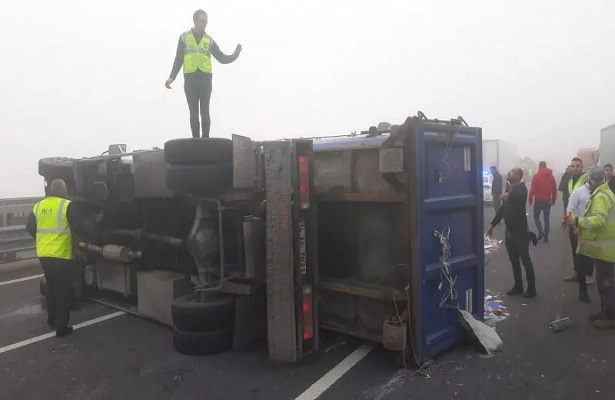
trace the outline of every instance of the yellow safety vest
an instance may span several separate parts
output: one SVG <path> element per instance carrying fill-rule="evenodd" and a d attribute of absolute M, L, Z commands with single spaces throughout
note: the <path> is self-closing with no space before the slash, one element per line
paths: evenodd
<path fill-rule="evenodd" d="M 205 73 L 212 73 L 211 54 L 211 46 L 213 43 L 213 39 L 206 32 L 198 44 L 191 29 L 182 34 L 182 39 L 185 46 L 184 61 L 183 68 L 184 74 L 194 73 L 198 70 Z"/>
<path fill-rule="evenodd" d="M 578 179 L 574 185 L 573 186 L 573 181 L 572 176 L 570 179 L 568 183 L 568 194 L 571 195 L 574 190 L 580 187 L 585 183 L 586 177 L 586 173 L 583 173 Z"/>
<path fill-rule="evenodd" d="M 615 195 L 612 193 L 607 184 L 603 184 L 594 190 L 587 205 L 583 216 L 579 218 L 578 223 L 581 233 L 577 252 L 588 257 L 609 262 L 615 262 Z"/>
<path fill-rule="evenodd" d="M 59 197 L 48 197 L 35 204 L 33 211 L 36 221 L 37 228 L 36 235 L 36 243 L 37 257 L 47 257 L 63 259 L 72 259 L 72 237 L 67 217 L 67 211 L 70 201 Z"/>

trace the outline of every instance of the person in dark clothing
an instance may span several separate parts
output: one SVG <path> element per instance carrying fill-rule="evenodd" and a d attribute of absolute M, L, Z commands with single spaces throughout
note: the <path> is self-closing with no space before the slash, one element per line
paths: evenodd
<path fill-rule="evenodd" d="M 491 192 L 493 199 L 494 208 L 496 212 L 498 211 L 501 206 L 501 199 L 500 197 L 503 191 L 503 179 L 496 166 L 491 166 L 490 171 L 492 175 L 492 183 Z"/>
<path fill-rule="evenodd" d="M 551 207 L 556 203 L 557 191 L 556 182 L 551 169 L 547 168 L 547 164 L 544 160 L 539 163 L 539 169 L 532 179 L 528 200 L 529 205 L 533 207 L 533 212 L 535 224 L 538 231 L 538 240 L 544 239 L 545 242 L 548 242 L 550 230 L 550 213 Z M 539 217 L 542 212 L 544 220 L 544 230 Z"/>
<path fill-rule="evenodd" d="M 604 165 L 605 179 L 605 180 L 609 187 L 611 191 L 615 193 L 615 179 L 613 179 L 613 165 L 609 163 L 608 163 Z"/>
<path fill-rule="evenodd" d="M 26 229 L 29 234 L 36 239 L 36 249 L 47 283 L 47 308 L 48 316 L 47 321 L 50 327 L 56 330 L 56 336 L 61 337 L 71 334 L 74 329 L 68 325 L 70 317 L 69 291 L 74 274 L 74 267 L 72 251 L 72 232 L 84 232 L 83 225 L 74 204 L 67 199 L 67 189 L 64 180 L 57 179 L 52 182 L 50 188 L 50 195 L 35 205 L 33 211 L 27 219 Z"/>
<path fill-rule="evenodd" d="M 570 164 L 566 169 L 566 173 L 562 174 L 558 188 L 558 191 L 562 192 L 562 197 L 564 208 L 564 215 L 567 209 L 570 196 L 570 194 L 568 191 L 568 183 L 570 180 L 572 173 L 572 167 Z"/>
<path fill-rule="evenodd" d="M 193 14 L 194 27 L 182 34 L 179 39 L 175 58 L 170 76 L 164 84 L 169 90 L 183 65 L 184 73 L 184 89 L 190 114 L 190 124 L 193 138 L 198 138 L 202 129 L 202 137 L 209 137 L 211 121 L 209 110 L 212 87 L 212 76 L 211 55 L 222 64 L 228 64 L 234 62 L 239 56 L 242 50 L 242 46 L 238 44 L 233 54 L 229 55 L 223 54 L 218 45 L 205 31 L 208 21 L 208 14 L 202 10 L 198 10 Z M 201 122 L 199 125 L 199 111 L 201 116 Z"/>
<path fill-rule="evenodd" d="M 512 289 L 506 293 L 512 296 L 523 294 L 523 282 L 520 259 L 525 269 L 527 282 L 527 289 L 525 293 L 525 297 L 532 298 L 536 296 L 535 276 L 533 265 L 529 253 L 529 244 L 531 236 L 528 227 L 526 212 L 526 205 L 528 194 L 525 184 L 522 182 L 523 172 L 520 168 L 514 167 L 508 174 L 508 180 L 510 187 L 508 191 L 502 194 L 503 205 L 497 212 L 488 229 L 487 236 L 492 236 L 494 227 L 504 218 L 506 226 L 505 241 L 507 250 L 512 267 L 515 283 Z"/>

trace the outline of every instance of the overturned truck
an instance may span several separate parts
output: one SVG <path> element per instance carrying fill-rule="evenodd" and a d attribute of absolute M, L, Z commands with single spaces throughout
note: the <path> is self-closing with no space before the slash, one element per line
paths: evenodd
<path fill-rule="evenodd" d="M 429 120 L 421 113 L 385 130 L 374 128 L 360 134 L 325 138 L 254 142 L 249 137 L 184 139 L 167 141 L 165 148 L 127 153 L 124 145 L 113 145 L 105 155 L 80 159 L 48 158 L 39 161 L 39 171 L 47 183 L 56 178 L 64 179 L 83 219 L 87 221 L 88 232 L 75 239 L 75 257 L 79 265 L 75 285 L 77 294 L 174 327 L 174 348 L 185 354 L 206 355 L 238 348 L 266 337 L 271 361 L 291 362 L 319 349 L 319 329 L 331 330 L 381 343 L 400 359 L 421 363 L 459 343 L 464 337 L 456 308 L 466 310 L 482 320 L 484 299 L 483 266 L 482 141 L 480 128 L 468 127 L 463 119 Z"/>

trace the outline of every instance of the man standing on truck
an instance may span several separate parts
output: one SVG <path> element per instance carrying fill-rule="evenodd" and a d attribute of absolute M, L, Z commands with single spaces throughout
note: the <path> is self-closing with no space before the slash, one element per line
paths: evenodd
<path fill-rule="evenodd" d="M 546 161 L 540 161 L 538 170 L 532 179 L 528 200 L 530 206 L 534 205 L 534 212 L 533 210 L 534 219 L 538 232 L 538 240 L 544 239 L 545 242 L 548 242 L 550 230 L 550 209 L 555 204 L 557 196 L 557 189 L 556 182 L 551 169 L 547 168 Z M 543 214 L 544 220 L 544 231 L 540 219 L 541 212 Z"/>
<path fill-rule="evenodd" d="M 496 166 L 491 166 L 490 171 L 492 175 L 492 185 L 491 190 L 493 201 L 495 211 L 497 212 L 501 206 L 501 195 L 503 191 L 503 179 Z"/>
<path fill-rule="evenodd" d="M 574 157 L 571 162 L 572 169 L 567 189 L 569 195 L 576 189 L 584 185 L 586 180 L 586 175 L 583 169 L 583 164 L 582 160 L 578 157 Z M 571 275 L 565 278 L 565 281 L 570 282 L 579 282 L 576 269 Z"/>
<path fill-rule="evenodd" d="M 569 218 L 568 223 L 575 228 L 576 233 L 580 234 L 578 253 L 594 259 L 597 285 L 602 303 L 602 309 L 598 312 L 589 316 L 590 321 L 594 322 L 595 328 L 606 329 L 615 329 L 615 200 L 615 196 L 604 181 L 605 177 L 603 168 L 597 167 L 591 167 L 588 181 L 592 193 L 584 213 L 581 217 Z"/>
<path fill-rule="evenodd" d="M 506 247 L 512 266 L 515 284 L 512 289 L 506 293 L 511 296 L 522 295 L 524 290 L 520 259 L 525 269 L 527 282 L 527 290 L 524 297 L 531 298 L 536 297 L 535 277 L 534 268 L 529 253 L 529 244 L 531 235 L 528 228 L 526 213 L 526 205 L 528 193 L 525 183 L 522 182 L 523 170 L 518 167 L 513 167 L 508 174 L 508 181 L 510 186 L 507 192 L 502 194 L 502 198 L 503 204 L 492 221 L 487 234 L 492 237 L 494 227 L 504 218 L 506 226 L 505 241 Z"/>
<path fill-rule="evenodd" d="M 70 286 L 74 276 L 73 249 L 71 228 L 81 230 L 80 220 L 72 202 L 67 199 L 68 195 L 65 182 L 59 178 L 51 182 L 49 196 L 34 205 L 33 212 L 29 215 L 26 225 L 26 231 L 36 239 L 36 251 L 45 275 L 47 286 L 47 300 L 48 322 L 49 326 L 55 329 L 57 338 L 66 336 L 73 332 L 73 328 L 68 325 L 70 315 L 69 294 Z"/>
<path fill-rule="evenodd" d="M 166 88 L 171 89 L 171 85 L 174 81 L 183 65 L 184 77 L 184 89 L 190 114 L 190 124 L 193 138 L 199 138 L 201 128 L 203 137 L 209 137 L 211 121 L 209 109 L 212 87 L 212 70 L 211 55 L 220 63 L 227 64 L 234 62 L 239 56 L 243 47 L 239 43 L 231 56 L 222 53 L 217 43 L 205 31 L 208 21 L 208 14 L 202 10 L 197 10 L 193 15 L 194 27 L 182 34 L 179 39 L 175 59 L 170 76 L 165 83 Z M 199 123 L 199 110 L 201 115 L 201 123 Z"/>

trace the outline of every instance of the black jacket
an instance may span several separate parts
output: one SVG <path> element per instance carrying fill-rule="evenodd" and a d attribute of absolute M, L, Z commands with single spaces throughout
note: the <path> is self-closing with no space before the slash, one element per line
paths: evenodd
<path fill-rule="evenodd" d="M 518 185 L 508 189 L 509 196 L 499 209 L 491 223 L 492 226 L 496 226 L 503 218 L 505 222 L 507 231 L 518 233 L 528 232 L 528 226 L 526 214 L 526 204 L 528 195 L 528 191 L 525 183 L 521 183 Z"/>
<path fill-rule="evenodd" d="M 568 184 L 570 180 L 570 175 L 566 173 L 562 175 L 559 185 L 558 190 L 563 193 L 564 197 L 569 197 L 568 188 Z"/>

